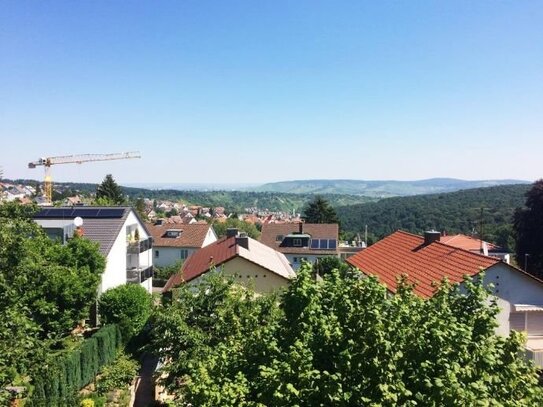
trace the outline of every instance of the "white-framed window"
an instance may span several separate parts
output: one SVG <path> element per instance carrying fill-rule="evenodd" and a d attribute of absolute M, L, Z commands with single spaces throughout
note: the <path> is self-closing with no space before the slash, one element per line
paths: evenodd
<path fill-rule="evenodd" d="M 543 336 L 543 312 L 532 311 L 534 312 L 512 312 L 509 319 L 510 325 L 510 330 L 513 330 L 522 332 L 522 331 L 526 332 L 528 336 Z"/>
<path fill-rule="evenodd" d="M 301 247 L 302 245 L 302 239 L 298 238 L 294 238 L 293 241 L 293 246 L 296 247 Z"/>

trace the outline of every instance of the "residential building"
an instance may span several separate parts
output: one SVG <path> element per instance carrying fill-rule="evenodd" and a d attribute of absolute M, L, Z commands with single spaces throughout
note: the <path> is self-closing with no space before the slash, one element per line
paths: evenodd
<path fill-rule="evenodd" d="M 244 234 L 240 234 L 237 229 L 228 229 L 227 236 L 197 251 L 184 263 L 180 272 L 170 278 L 162 291 L 167 292 L 183 283 L 197 283 L 203 275 L 213 270 L 219 270 L 228 276 L 232 276 L 243 285 L 251 285 L 256 293 L 263 294 L 271 292 L 287 286 L 295 274 L 286 257 L 281 253 L 251 238 Z"/>
<path fill-rule="evenodd" d="M 318 259 L 323 257 L 339 255 L 338 244 L 339 227 L 338 224 L 308 224 L 301 222 L 297 223 L 266 223 L 262 225 L 260 241 L 267 246 L 284 254 L 292 265 L 295 270 L 299 269 L 303 261 L 314 263 Z"/>
<path fill-rule="evenodd" d="M 73 236 L 76 231 L 81 235 L 99 244 L 99 250 L 106 258 L 106 266 L 98 291 L 99 295 L 109 289 L 128 283 L 139 284 L 145 288 L 148 292 L 152 293 L 152 274 L 153 268 L 152 245 L 152 238 L 145 225 L 139 217 L 136 211 L 129 207 L 91 207 L 78 206 L 74 207 L 58 207 L 43 209 L 35 215 L 34 219 L 52 239 L 58 239 L 64 243 Z"/>
<path fill-rule="evenodd" d="M 510 264 L 510 253 L 506 250 L 497 245 L 469 236 L 461 234 L 457 234 L 455 235 L 442 235 L 440 239 L 441 242 L 449 245 L 467 250 L 474 253 L 478 253 L 493 257 L 496 257 Z"/>
<path fill-rule="evenodd" d="M 507 336 L 511 330 L 525 331 L 528 337 L 526 345 L 529 354 L 539 366 L 543 368 L 543 282 L 529 274 L 498 259 L 442 243 L 439 232 L 426 232 L 424 237 L 401 231 L 397 231 L 371 246 L 346 260 L 351 265 L 361 270 L 364 274 L 376 276 L 392 292 L 396 291 L 399 276 L 406 276 L 407 282 L 414 285 L 414 293 L 424 298 L 429 298 L 436 292 L 436 284 L 446 278 L 449 282 L 463 284 L 464 275 L 475 277 L 485 270 L 483 283 L 491 288 L 500 308 L 497 318 L 497 334 Z"/>
<path fill-rule="evenodd" d="M 217 241 L 217 236 L 211 225 L 206 223 L 202 224 L 196 223 L 189 224 L 163 223 L 146 225 L 154 240 L 153 249 L 153 264 L 160 267 L 167 266 L 174 264 L 178 261 L 187 259 L 192 254 L 199 249 Z"/>

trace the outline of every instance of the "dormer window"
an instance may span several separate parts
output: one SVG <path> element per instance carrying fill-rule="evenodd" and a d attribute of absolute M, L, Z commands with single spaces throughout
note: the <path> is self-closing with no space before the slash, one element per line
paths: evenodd
<path fill-rule="evenodd" d="M 166 232 L 163 236 L 163 237 L 170 238 L 177 238 L 181 236 L 182 230 L 180 229 L 170 229 L 166 231 Z"/>

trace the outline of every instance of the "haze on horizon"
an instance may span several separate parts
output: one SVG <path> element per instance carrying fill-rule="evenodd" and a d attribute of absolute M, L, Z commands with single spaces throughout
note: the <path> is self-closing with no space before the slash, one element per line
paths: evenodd
<path fill-rule="evenodd" d="M 126 2 L 5 2 L 0 17 L 0 162 L 6 178 L 43 178 L 41 169 L 27 170 L 27 163 L 40 157 L 87 153 L 106 153 L 139 150 L 143 159 L 57 166 L 52 169 L 54 181 L 99 183 L 106 173 L 112 173 L 119 183 L 261 184 L 268 182 L 307 179 L 413 180 L 446 177 L 470 180 L 493 179 L 535 180 L 542 177 L 543 127 L 543 12 L 540 1 L 512 2 L 365 2 L 353 1 L 330 2 L 310 1 L 266 3 L 243 1 L 221 2 L 194 1 Z"/>

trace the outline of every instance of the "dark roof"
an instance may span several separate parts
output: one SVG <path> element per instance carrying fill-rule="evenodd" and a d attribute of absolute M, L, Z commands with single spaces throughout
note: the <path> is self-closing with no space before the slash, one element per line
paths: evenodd
<path fill-rule="evenodd" d="M 154 239 L 153 247 L 181 247 L 198 248 L 202 247 L 207 234 L 212 225 L 206 223 L 204 224 L 193 223 L 195 224 L 170 224 L 157 225 L 147 224 L 147 227 Z M 175 230 L 180 231 L 180 237 L 164 237 L 168 230 Z"/>
<path fill-rule="evenodd" d="M 263 224 L 260 239 L 262 243 L 283 253 L 290 254 L 312 254 L 333 255 L 337 254 L 337 249 L 312 249 L 305 247 L 280 247 L 281 241 L 276 240 L 276 237 L 280 235 L 285 236 L 300 233 L 300 223 L 288 223 L 280 224 L 271 223 L 267 224 Z M 302 223 L 302 233 L 310 235 L 312 239 L 334 239 L 338 240 L 339 232 L 339 224 L 310 224 Z"/>
<path fill-rule="evenodd" d="M 128 216 L 132 209 L 131 207 L 106 207 L 90 206 L 88 207 L 62 207 L 46 208 L 37 213 L 33 218 L 37 219 L 60 220 L 64 219 L 69 220 L 73 219 L 78 216 L 83 218 L 84 222 L 82 228 L 84 233 L 83 236 L 94 242 L 98 242 L 100 246 L 100 252 L 107 257 Z M 134 213 L 145 229 L 145 226 L 134 210 Z"/>
<path fill-rule="evenodd" d="M 382 283 L 386 284 L 390 291 L 395 292 L 397 288 L 397 281 L 400 276 L 405 275 L 409 284 L 415 284 L 414 291 L 417 295 L 427 298 L 433 295 L 436 288 L 433 284 L 441 282 L 445 277 L 452 283 L 462 282 L 464 275 L 474 276 L 481 271 L 501 262 L 497 259 L 447 245 L 438 241 L 425 245 L 423 237 L 401 231 L 397 231 L 364 250 L 346 259 L 346 262 L 357 268 L 367 275 L 377 276 Z"/>
<path fill-rule="evenodd" d="M 210 268 L 219 266 L 238 256 L 268 270 L 286 279 L 291 279 L 296 276 L 285 256 L 281 253 L 251 238 L 247 237 L 249 250 L 236 243 L 236 236 L 228 238 L 223 238 L 200 249 L 191 255 L 184 263 L 181 270 L 170 278 L 164 287 L 163 293 L 183 283 L 198 277 L 210 270 Z"/>

